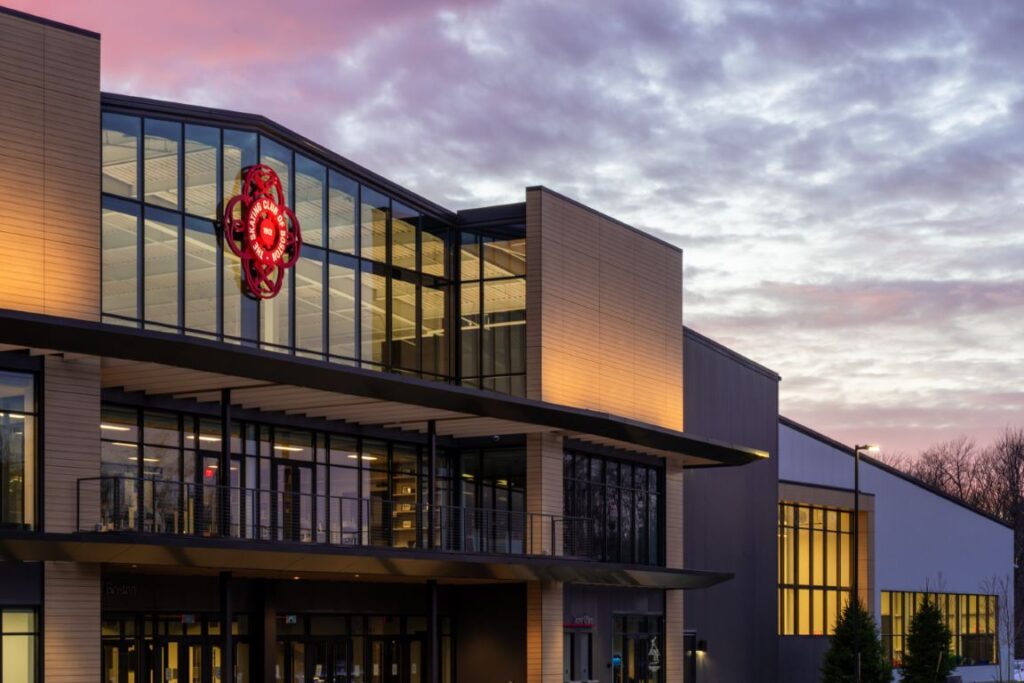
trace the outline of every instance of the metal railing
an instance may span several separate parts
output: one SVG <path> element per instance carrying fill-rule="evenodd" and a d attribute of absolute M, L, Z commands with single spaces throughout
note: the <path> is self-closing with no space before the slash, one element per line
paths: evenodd
<path fill-rule="evenodd" d="M 81 479 L 77 482 L 77 527 L 80 532 L 127 532 L 350 546 L 405 548 L 454 553 L 594 558 L 591 520 L 557 515 L 395 501 L 377 497 L 359 498 L 143 478 L 106 476 Z"/>

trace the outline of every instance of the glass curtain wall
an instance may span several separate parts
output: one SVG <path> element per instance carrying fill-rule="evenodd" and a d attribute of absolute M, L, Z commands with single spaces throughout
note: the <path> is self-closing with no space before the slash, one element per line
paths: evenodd
<path fill-rule="evenodd" d="M 460 309 L 461 367 L 460 373 L 463 384 L 521 396 L 525 395 L 526 259 L 525 226 L 503 228 L 499 234 L 489 234 L 483 231 L 461 230 L 459 255 L 460 281 L 459 302 Z"/>
<path fill-rule="evenodd" d="M 450 381 L 450 226 L 367 186 L 266 136 L 253 132 L 107 112 L 103 113 L 102 308 L 104 322 L 181 333 L 311 358 Z M 239 259 L 226 249 L 219 231 L 220 210 L 226 200 L 240 192 L 245 171 L 258 162 L 277 170 L 289 205 L 299 218 L 304 243 L 299 264 L 287 272 L 280 294 L 260 303 L 246 295 Z M 498 329 L 505 324 L 509 306 L 496 285 L 488 312 Z M 492 374 L 506 371 L 508 340 L 493 341 L 503 355 Z"/>
<path fill-rule="evenodd" d="M 38 682 L 39 629 L 37 612 L 33 609 L 17 608 L 2 608 L 0 612 L 0 683 L 34 683 Z"/>
<path fill-rule="evenodd" d="M 428 455 L 424 447 L 414 444 L 237 420 L 231 426 L 229 490 L 219 495 L 217 470 L 221 465 L 221 426 L 218 420 L 203 416 L 104 404 L 101 417 L 101 529 L 183 534 L 219 534 L 226 531 L 231 537 L 347 545 L 373 544 L 394 547 L 428 547 Z M 480 552 L 524 552 L 525 453 L 520 447 L 459 452 L 440 448 L 437 456 L 435 548 Z M 227 495 L 229 529 L 222 529 L 217 496 Z"/>
<path fill-rule="evenodd" d="M 37 465 L 37 412 L 34 374 L 0 371 L 0 528 L 31 529 L 35 527 L 36 511 Z"/>
<path fill-rule="evenodd" d="M 564 456 L 564 501 L 566 517 L 589 518 L 593 528 L 589 536 L 594 556 L 604 561 L 646 565 L 657 565 L 663 562 L 661 547 L 661 498 L 663 486 L 663 471 L 661 467 L 621 461 L 596 455 L 567 451 Z"/>
<path fill-rule="evenodd" d="M 912 618 L 926 598 L 936 602 L 952 635 L 950 647 L 957 666 L 986 665 L 999 664 L 998 637 L 998 598 L 994 595 L 889 591 L 881 591 L 881 635 L 884 653 L 895 669 L 901 667 Z"/>
<path fill-rule="evenodd" d="M 778 588 L 779 620 L 778 627 L 780 635 L 832 635 L 838 616 L 852 596 L 852 511 L 841 510 L 784 502 L 779 504 L 778 540 L 779 545 Z"/>

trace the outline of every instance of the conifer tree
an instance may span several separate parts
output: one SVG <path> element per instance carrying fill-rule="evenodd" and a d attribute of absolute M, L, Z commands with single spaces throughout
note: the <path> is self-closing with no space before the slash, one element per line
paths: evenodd
<path fill-rule="evenodd" d="M 951 633 L 933 596 L 927 594 L 910 622 L 906 651 L 901 672 L 904 683 L 943 683 L 955 666 L 950 650 Z"/>
<path fill-rule="evenodd" d="M 830 648 L 826 654 L 822 670 L 822 683 L 856 683 L 856 658 L 859 650 L 861 663 L 861 683 L 889 683 L 892 679 L 892 669 L 884 657 L 877 628 L 873 619 L 859 601 L 850 601 L 843 610 L 836 624 L 834 635 L 830 639 Z"/>

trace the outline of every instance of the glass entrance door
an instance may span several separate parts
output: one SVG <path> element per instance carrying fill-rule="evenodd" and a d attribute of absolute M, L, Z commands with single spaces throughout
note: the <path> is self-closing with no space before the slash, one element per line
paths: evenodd
<path fill-rule="evenodd" d="M 349 683 L 349 645 L 347 639 L 339 640 L 316 640 L 311 645 L 312 670 L 310 680 L 314 683 Z"/>
<path fill-rule="evenodd" d="M 370 683 L 402 683 L 402 673 L 401 638 L 372 638 L 370 642 Z"/>
<path fill-rule="evenodd" d="M 425 680 L 423 666 L 424 641 L 417 637 L 378 637 L 369 639 L 369 658 L 368 683 L 421 683 Z"/>

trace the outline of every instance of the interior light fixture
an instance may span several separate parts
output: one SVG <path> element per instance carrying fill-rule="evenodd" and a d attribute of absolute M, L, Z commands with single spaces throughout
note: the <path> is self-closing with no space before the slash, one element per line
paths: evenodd
<path fill-rule="evenodd" d="M 302 447 L 279 445 L 275 445 L 274 448 L 275 450 L 287 452 L 300 452 L 306 449 Z"/>
<path fill-rule="evenodd" d="M 120 425 L 101 423 L 100 428 L 102 430 L 122 432 L 126 432 L 131 430 L 131 428 L 126 426 Z"/>
<path fill-rule="evenodd" d="M 129 448 L 138 448 L 138 445 L 134 443 L 119 441 L 115 441 L 110 443 L 113 444 L 111 445 Z"/>
<path fill-rule="evenodd" d="M 364 455 L 360 456 L 356 454 L 347 455 L 348 459 L 358 459 L 360 458 L 365 461 L 375 461 L 378 459 L 377 456 L 372 456 Z"/>

